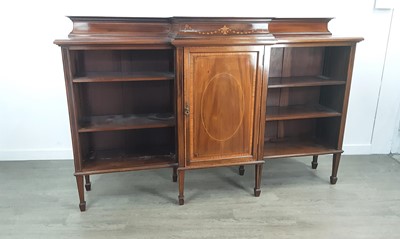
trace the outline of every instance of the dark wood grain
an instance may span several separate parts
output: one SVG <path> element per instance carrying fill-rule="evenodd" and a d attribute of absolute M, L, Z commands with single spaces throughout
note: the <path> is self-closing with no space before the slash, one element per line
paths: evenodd
<path fill-rule="evenodd" d="M 296 76 L 292 77 L 270 77 L 269 80 L 268 88 L 274 88 L 295 87 L 317 86 L 328 85 L 341 85 L 346 84 L 346 83 L 345 79 L 341 80 L 334 80 L 328 77 L 322 76 Z"/>
<path fill-rule="evenodd" d="M 255 110 L 260 98 L 256 99 L 255 95 L 261 95 L 260 89 L 261 79 L 261 65 L 263 48 L 257 47 L 219 48 L 202 48 L 188 48 L 185 55 L 186 63 L 185 74 L 187 85 L 187 96 L 186 101 L 190 110 L 188 117 L 188 145 L 187 164 L 201 160 L 205 164 L 209 161 L 216 161 L 226 158 L 240 158 L 244 161 L 257 159 L 256 151 L 257 131 L 257 122 L 260 113 Z"/>
<path fill-rule="evenodd" d="M 88 152 L 83 156 L 86 158 L 94 152 L 107 150 L 119 150 L 124 152 L 128 152 L 141 155 L 152 155 L 156 154 L 158 155 L 175 154 L 175 144 L 174 140 L 175 136 L 175 131 L 174 127 L 167 127 L 165 128 L 155 128 L 139 129 L 127 130 L 105 131 L 99 131 L 86 133 L 82 133 L 79 135 L 81 139 L 87 141 Z"/>
<path fill-rule="evenodd" d="M 105 131 L 122 130 L 135 129 L 158 128 L 171 127 L 175 126 L 175 119 L 172 113 L 168 113 L 160 114 L 155 113 L 153 114 L 140 114 L 118 115 L 93 116 L 81 119 L 81 126 L 78 130 L 80 133 L 89 132 Z"/>
<path fill-rule="evenodd" d="M 266 142 L 264 146 L 264 159 L 283 158 L 288 157 L 292 157 L 313 155 L 330 154 L 341 153 L 344 151 L 320 144 L 318 141 L 310 141 L 302 139 L 287 141 L 277 142 Z"/>
<path fill-rule="evenodd" d="M 334 154 L 332 167 L 331 184 L 336 183 L 344 132 L 356 43 L 363 39 L 358 37 L 336 37 L 329 32 L 328 23 L 332 18 L 263 18 L 195 17 L 151 18 L 71 17 L 73 28 L 67 39 L 54 41 L 62 47 L 64 72 L 70 120 L 75 169 L 81 210 L 85 210 L 83 175 L 90 188 L 89 175 L 93 174 L 141 170 L 168 167 L 173 167 L 173 180 L 179 179 L 179 204 L 184 204 L 184 179 L 186 170 L 237 165 L 256 165 L 254 195 L 259 196 L 261 189 L 261 178 L 263 159 L 310 155 L 315 159 L 321 154 Z M 163 120 L 154 119 L 153 114 L 168 114 L 172 117 Z"/>
<path fill-rule="evenodd" d="M 312 19 L 300 18 L 277 18 L 272 21 L 269 25 L 269 31 L 273 33 L 275 37 L 282 37 L 290 35 L 295 35 L 299 36 L 304 35 L 308 36 L 313 35 L 331 35 L 331 33 L 328 29 L 328 22 L 333 18 L 316 18 Z"/>
<path fill-rule="evenodd" d="M 291 106 L 275 106 L 267 107 L 267 112 L 266 121 L 281 120 L 301 119 L 314 118 L 332 117 L 341 116 L 341 113 L 337 112 L 334 110 L 329 108 L 322 105 L 293 105 Z"/>
<path fill-rule="evenodd" d="M 88 159 L 84 161 L 82 171 L 78 173 L 75 173 L 75 175 L 79 175 L 96 174 L 116 172 L 131 171 L 162 168 L 172 167 L 176 167 L 177 165 L 175 157 L 170 155 L 138 155 L 134 153 L 126 152 L 119 150 L 110 150 L 108 151 L 97 151 L 91 155 Z"/>
<path fill-rule="evenodd" d="M 283 44 L 284 48 L 273 48 L 273 57 L 270 64 L 278 70 L 272 71 L 273 75 L 269 78 L 265 134 L 264 155 L 265 159 L 312 155 L 313 157 L 312 167 L 316 169 L 318 154 L 333 154 L 332 173 L 330 180 L 332 184 L 336 184 L 339 161 L 342 151 L 343 133 L 347 108 L 352 68 L 354 60 L 354 43 L 346 42 L 343 38 L 327 43 L 332 40 L 327 37 L 326 45 L 314 38 L 303 41 L 299 39 L 287 39 L 289 44 Z M 278 45 L 284 42 L 280 38 Z M 291 46 L 296 43 L 301 43 Z"/>
<path fill-rule="evenodd" d="M 136 72 L 132 73 L 128 72 L 104 72 L 100 73 L 96 72 L 88 72 L 85 76 L 77 77 L 73 79 L 73 83 L 90 83 L 113 82 L 136 81 L 150 81 L 169 80 L 174 80 L 174 73 L 152 72 Z"/>
<path fill-rule="evenodd" d="M 81 100 L 79 102 L 82 111 L 80 118 L 93 116 L 106 115 L 117 115 L 140 114 L 165 113 L 173 112 L 173 81 L 137 81 L 133 82 L 117 82 L 99 83 L 75 84 L 79 91 Z"/>

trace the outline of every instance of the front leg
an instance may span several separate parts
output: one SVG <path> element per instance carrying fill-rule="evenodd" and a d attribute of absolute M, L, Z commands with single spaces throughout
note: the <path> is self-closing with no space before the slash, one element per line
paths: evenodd
<path fill-rule="evenodd" d="M 86 203 L 84 199 L 84 187 L 83 189 L 84 184 L 84 180 L 82 175 L 78 175 L 80 176 L 76 176 L 76 180 L 77 184 L 79 197 L 80 201 L 79 207 L 82 212 L 86 210 Z"/>
<path fill-rule="evenodd" d="M 261 192 L 261 184 L 262 172 L 263 164 L 256 164 L 255 167 L 255 182 L 254 195 L 255 197 L 259 197 Z"/>
<path fill-rule="evenodd" d="M 179 176 L 178 174 L 179 188 L 179 195 L 178 197 L 179 201 L 179 205 L 184 205 L 184 181 L 185 171 L 183 170 L 179 170 L 178 172 Z"/>
<path fill-rule="evenodd" d="M 330 183 L 332 184 L 336 184 L 337 180 L 338 180 L 337 175 L 339 165 L 341 156 L 340 152 L 339 154 L 335 154 L 333 155 L 332 170 L 332 174 L 330 178 Z"/>

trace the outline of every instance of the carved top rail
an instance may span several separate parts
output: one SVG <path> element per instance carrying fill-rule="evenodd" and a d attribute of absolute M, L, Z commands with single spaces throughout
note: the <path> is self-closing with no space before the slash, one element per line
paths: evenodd
<path fill-rule="evenodd" d="M 245 18 L 211 17 L 183 17 L 161 18 L 139 18 L 117 17 L 74 17 L 69 17 L 73 23 L 73 28 L 67 39 L 57 40 L 54 42 L 59 45 L 69 45 L 73 46 L 88 45 L 98 45 L 100 46 L 112 44 L 127 45 L 155 45 L 164 46 L 194 44 L 201 45 L 205 44 L 218 45 L 243 44 L 270 44 L 294 42 L 303 42 L 312 41 L 316 42 L 337 41 L 349 41 L 358 42 L 363 38 L 343 38 L 333 37 L 331 33 L 328 29 L 328 23 L 333 18 Z"/>

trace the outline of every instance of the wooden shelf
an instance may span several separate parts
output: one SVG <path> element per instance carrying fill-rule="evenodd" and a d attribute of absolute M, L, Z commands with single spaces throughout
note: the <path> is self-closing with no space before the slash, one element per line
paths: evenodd
<path fill-rule="evenodd" d="M 264 142 L 264 159 L 268 159 L 288 157 L 302 156 L 315 155 L 327 154 L 342 153 L 343 151 L 317 143 L 317 141 L 312 141 L 302 140 L 293 140 L 273 142 Z"/>
<path fill-rule="evenodd" d="M 166 72 L 89 72 L 83 76 L 79 76 L 73 79 L 73 83 L 86 83 L 115 82 L 138 81 L 153 81 L 170 80 L 174 80 L 174 73 Z"/>
<path fill-rule="evenodd" d="M 335 111 L 327 107 L 320 105 L 293 105 L 291 106 L 275 106 L 267 107 L 266 121 L 283 120 L 300 119 L 315 118 L 334 117 L 341 116 L 341 113 Z"/>
<path fill-rule="evenodd" d="M 171 127 L 175 126 L 175 119 L 172 113 L 161 113 L 159 114 L 155 113 L 153 114 L 140 114 L 118 115 L 94 116 L 85 118 L 81 120 L 81 126 L 77 131 L 81 133 L 88 132 L 109 131 L 120 130 L 136 129 L 155 128 L 162 128 Z"/>
<path fill-rule="evenodd" d="M 96 174 L 104 173 L 119 172 L 141 170 L 163 168 L 174 167 L 178 166 L 174 155 L 148 155 L 144 156 L 125 153 L 123 151 L 115 150 L 111 150 L 109 151 L 99 151 L 91 155 L 88 159 L 83 162 L 82 167 L 82 171 L 75 174 L 75 175 Z"/>
<path fill-rule="evenodd" d="M 316 86 L 331 85 L 344 85 L 346 82 L 342 80 L 334 80 L 328 77 L 322 76 L 301 76 L 297 77 L 270 77 L 268 81 L 268 88 L 275 88 L 296 87 Z"/>

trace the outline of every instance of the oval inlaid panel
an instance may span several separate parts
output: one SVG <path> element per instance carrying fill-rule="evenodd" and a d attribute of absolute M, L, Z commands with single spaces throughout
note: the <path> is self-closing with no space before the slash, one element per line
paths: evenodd
<path fill-rule="evenodd" d="M 203 93 L 201 101 L 201 118 L 203 126 L 208 135 L 215 140 L 220 141 L 225 141 L 232 138 L 241 126 L 244 114 L 244 99 L 243 90 L 239 82 L 231 75 L 226 73 L 222 73 L 214 76 L 207 84 Z"/>

